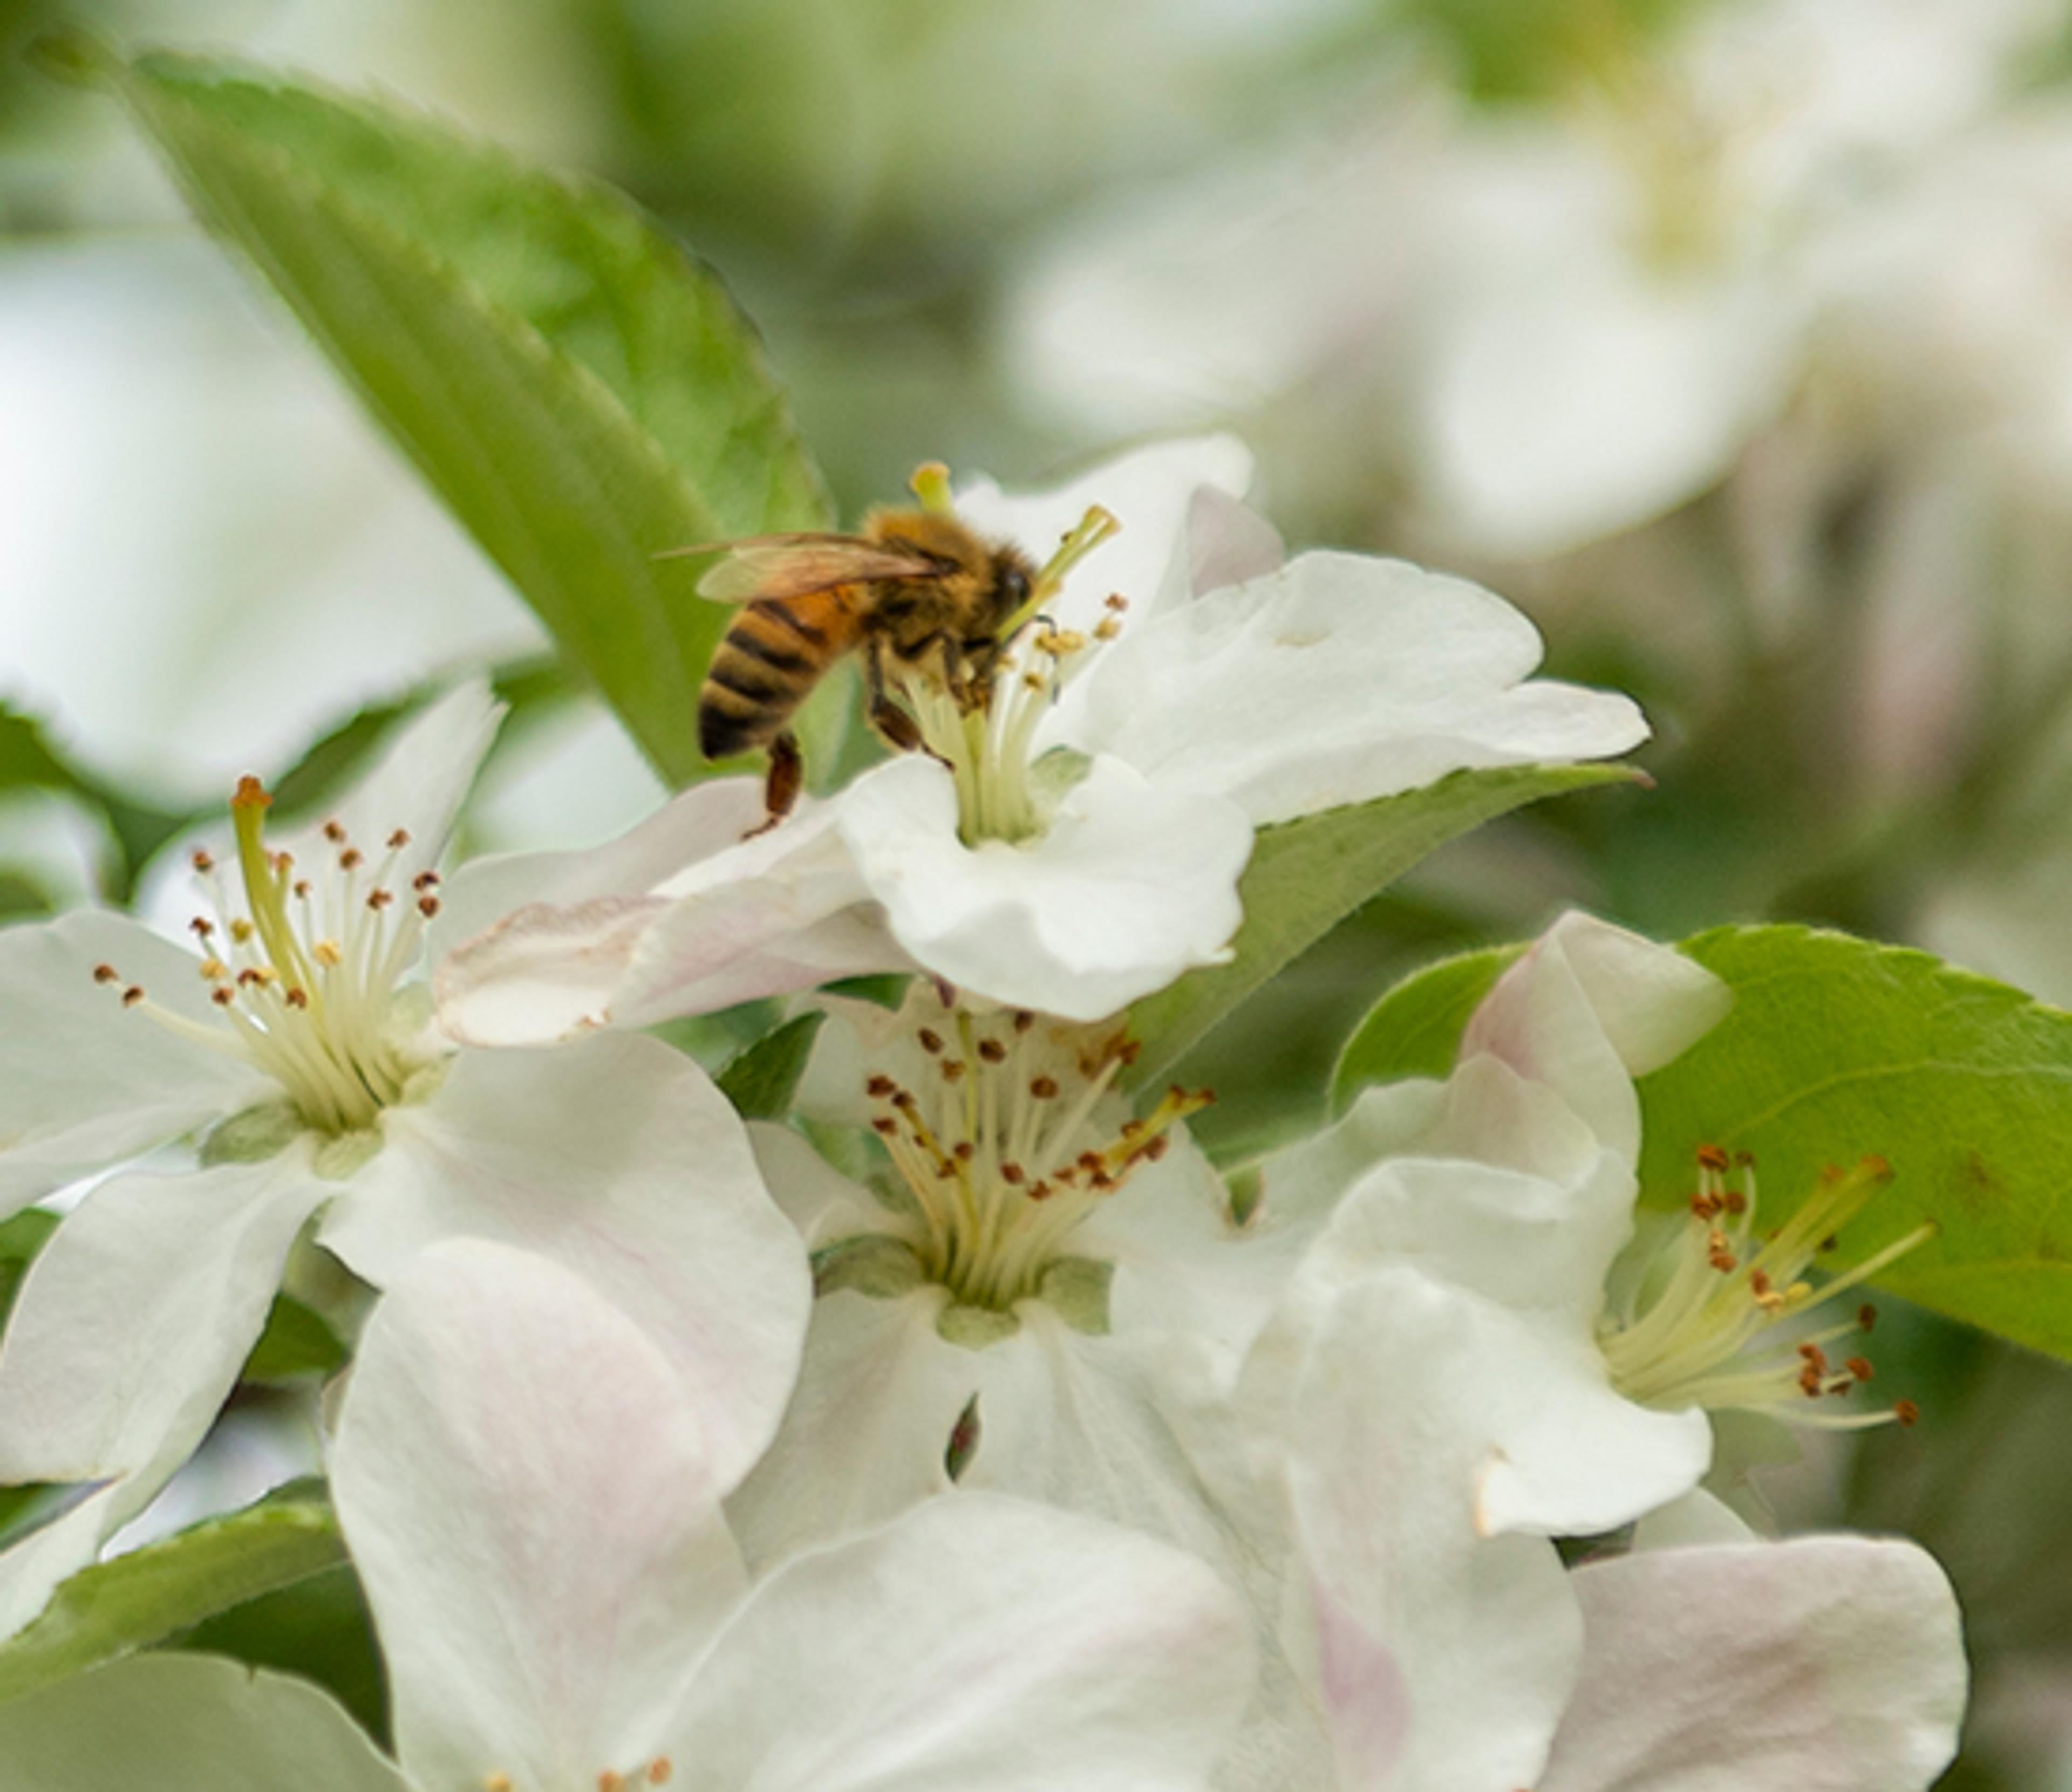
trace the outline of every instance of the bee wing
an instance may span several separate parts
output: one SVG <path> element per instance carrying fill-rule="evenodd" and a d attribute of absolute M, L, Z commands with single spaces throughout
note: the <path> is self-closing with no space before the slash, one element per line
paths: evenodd
<path fill-rule="evenodd" d="M 845 584 L 882 579 L 923 577 L 940 573 L 939 563 L 918 552 L 887 547 L 861 538 L 836 534 L 798 534 L 761 537 L 673 552 L 680 555 L 724 550 L 727 556 L 705 573 L 697 589 L 701 596 L 716 601 L 746 603 L 763 597 L 785 598 L 812 594 Z"/>

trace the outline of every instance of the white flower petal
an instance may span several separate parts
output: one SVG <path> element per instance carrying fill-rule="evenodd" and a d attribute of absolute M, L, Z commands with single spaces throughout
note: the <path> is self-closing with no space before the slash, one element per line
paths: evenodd
<path fill-rule="evenodd" d="M 1460 1046 L 1463 1061 L 1484 1052 L 1501 1059 L 1519 1073 L 1554 1088 L 1607 1146 L 1634 1163 L 1640 1148 L 1640 1114 L 1631 1080 L 1670 1062 L 1724 1017 L 1733 1003 L 1732 991 L 1720 979 L 1679 953 L 1581 913 L 1571 912 L 1560 918 L 1498 981 L 1471 1018 Z"/>
<path fill-rule="evenodd" d="M 809 1250 L 828 1241 L 886 1227 L 890 1216 L 865 1188 L 833 1167 L 806 1139 L 787 1126 L 771 1122 L 750 1122 L 747 1130 L 758 1170 L 773 1201 L 788 1219 Z"/>
<path fill-rule="evenodd" d="M 0 1552 L 0 1640 L 10 1638 L 40 1614 L 60 1583 L 96 1560 L 107 1539 L 121 1526 L 125 1515 L 142 1507 L 151 1495 L 121 1478 L 86 1495 L 76 1507 Z"/>
<path fill-rule="evenodd" d="M 944 1462 L 953 1428 L 981 1381 L 977 1354 L 941 1339 L 935 1324 L 948 1295 L 931 1285 L 894 1298 L 880 1299 L 853 1291 L 832 1292 L 816 1302 L 796 1392 L 776 1440 L 729 1505 L 730 1518 L 751 1565 L 761 1569 L 799 1550 L 890 1519 L 952 1485 Z"/>
<path fill-rule="evenodd" d="M 398 1753 L 417 1786 L 479 1786 L 494 1773 L 524 1788 L 594 1786 L 600 1772 L 645 1759 L 703 1644 L 744 1585 L 717 1505 L 727 1478 L 711 1446 L 711 1425 L 728 1426 L 643 1331 L 578 1276 L 540 1257 L 476 1239 L 426 1251 L 379 1307 L 362 1343 L 340 1425 L 332 1477 L 339 1516 L 375 1615 L 393 1688 Z"/>
<path fill-rule="evenodd" d="M 948 772 L 932 761 L 911 755 L 878 769 L 852 786 L 838 804 L 842 833 L 870 892 L 884 906 L 891 933 L 917 962 L 960 988 L 994 1001 L 1087 1021 L 1105 1017 L 1195 966 L 1220 962 L 1242 917 L 1235 883 L 1251 850 L 1252 831 L 1242 813 L 1219 798 L 1157 787 L 1120 761 L 1096 757 L 1085 778 L 1061 799 L 1044 835 L 1019 846 L 991 841 L 968 848 L 958 838 L 956 796 Z"/>
<path fill-rule="evenodd" d="M 1462 1786 L 1521 1787 L 1534 1784 L 1576 1672 L 1582 1626 L 1556 1551 L 1539 1539 L 1486 1536 L 1475 1525 L 1472 1480 L 1482 1453 L 1479 1438 L 1459 1423 L 1451 1396 L 1471 1340 L 1462 1333 L 1466 1306 L 1405 1270 L 1374 1277 L 1333 1303 L 1290 1397 L 1291 1495 L 1313 1590 L 1315 1670 L 1345 1788 L 1387 1786 L 1392 1792 L 1454 1792 Z"/>
<path fill-rule="evenodd" d="M 1579 1569 L 1572 1579 L 1586 1624 L 1584 1668 L 1540 1792 L 1614 1792 L 1643 1786 L 1651 1792 L 1922 1792 L 1954 1756 L 1967 1677 L 1956 1607 L 1945 1577 L 1927 1554 L 1909 1543 L 1855 1538 L 1809 1538 L 1642 1553 Z"/>
<path fill-rule="evenodd" d="M 434 703 L 405 727 L 377 761 L 328 812 L 374 865 L 387 857 L 386 843 L 399 829 L 409 835 L 386 880 L 391 889 L 405 892 L 417 874 L 436 864 L 502 720 L 504 707 L 494 699 L 486 681 L 466 682 Z M 305 863 L 325 863 L 331 855 L 320 833 L 311 830 L 279 842 Z"/>
<path fill-rule="evenodd" d="M 1612 245 L 1579 242 L 1560 256 L 1536 256 L 1466 298 L 1441 338 L 1424 394 L 1424 454 L 1438 510 L 1458 539 L 1477 548 L 1519 558 L 1548 556 L 1639 523 L 1696 494 L 1724 474 L 1745 441 L 1783 401 L 1799 345 L 1801 297 L 1785 282 L 1724 276 L 1688 280 L 1657 275 Z"/>
<path fill-rule="evenodd" d="M 788 1564 L 762 1587 L 716 1646 L 678 1721 L 672 1756 L 689 1792 L 1176 1792 L 1202 1787 L 1247 1698 L 1253 1670 L 1248 1630 L 1240 1603 L 1198 1561 L 1119 1529 L 1018 1502 L 960 1495 L 931 1503 L 894 1526 Z"/>
<path fill-rule="evenodd" d="M 493 1239 L 538 1253 L 581 1274 L 647 1331 L 710 1411 L 705 1419 L 717 1473 L 738 1478 L 772 1436 L 795 1374 L 810 1298 L 807 1264 L 797 1236 L 767 1197 L 739 1118 L 693 1060 L 651 1038 L 610 1033 L 556 1052 L 462 1052 L 430 1100 L 385 1114 L 386 1145 L 334 1202 L 322 1238 L 363 1277 L 385 1286 L 426 1246 L 455 1236 Z"/>
<path fill-rule="evenodd" d="M 25 1792 L 409 1792 L 404 1780 L 339 1704 L 307 1682 L 217 1657 L 150 1652 L 57 1683 L 0 1708 L 0 1784 Z"/>
<path fill-rule="evenodd" d="M 0 929 L 0 1010 L 12 1023 L 0 1031 L 0 1216 L 94 1168 L 124 1159 L 277 1092 L 276 1085 L 243 1063 L 183 1040 L 120 1001 L 124 985 L 143 986 L 153 1001 L 212 1029 L 222 1027 L 193 956 L 121 916 L 80 911 L 47 923 Z M 115 967 L 122 982 L 97 986 L 92 972 L 103 962 Z"/>
<path fill-rule="evenodd" d="M 1205 487 L 1242 498 L 1251 482 L 1254 462 L 1248 449 L 1235 436 L 1211 435 L 1153 443 L 1098 465 L 1064 486 L 1038 494 L 1005 494 L 992 480 L 979 478 L 958 487 L 955 498 L 960 518 L 983 535 L 1017 541 L 1040 565 L 1095 504 L 1106 509 L 1120 523 L 1120 531 L 1068 574 L 1063 591 L 1045 609 L 1061 628 L 1089 629 L 1100 620 L 1106 597 L 1119 592 L 1139 611 L 1151 609 L 1168 591 L 1192 500 Z"/>
<path fill-rule="evenodd" d="M 1072 746 L 1124 759 L 1161 787 L 1225 795 L 1260 824 L 1421 787 L 1457 769 L 1600 758 L 1626 752 L 1647 736 L 1640 711 L 1622 695 L 1530 679 L 1542 655 L 1539 634 L 1523 615 L 1480 587 L 1394 560 L 1329 552 L 1300 556 L 1281 571 L 1125 627 L 1086 673 Z"/>
<path fill-rule="evenodd" d="M 100 1185 L 66 1218 L 23 1280 L 0 1351 L 0 1482 L 88 1480 L 116 1472 L 136 1480 L 133 1512 L 202 1439 L 264 1323 L 289 1247 L 329 1188 L 310 1172 L 306 1145 L 296 1143 L 269 1163 L 223 1166 L 179 1175 L 126 1175 Z"/>

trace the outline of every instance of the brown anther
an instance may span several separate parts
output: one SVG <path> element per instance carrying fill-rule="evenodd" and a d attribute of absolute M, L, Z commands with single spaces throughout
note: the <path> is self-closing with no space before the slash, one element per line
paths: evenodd
<path fill-rule="evenodd" d="M 215 862 L 212 855 L 205 849 L 197 848 L 191 854 L 191 864 L 196 872 L 205 875 L 214 870 Z"/>
<path fill-rule="evenodd" d="M 1124 1067 L 1133 1066 L 1140 1056 L 1141 1049 L 1141 1043 L 1134 1039 L 1124 1040 L 1116 1048 L 1116 1056 Z"/>
<path fill-rule="evenodd" d="M 597 1792 L 623 1792 L 625 1783 L 623 1777 L 615 1770 L 607 1769 L 602 1771 L 597 1775 L 596 1784 Z"/>
<path fill-rule="evenodd" d="M 1025 1034 L 1034 1027 L 1035 1017 L 1033 1012 L 1025 1010 L 1014 1011 L 1012 1019 L 1012 1024 L 1016 1034 Z"/>
<path fill-rule="evenodd" d="M 1828 1235 L 1822 1239 L 1816 1246 L 1816 1251 L 1820 1253 L 1830 1253 L 1838 1249 L 1839 1240 L 1834 1235 Z"/>
<path fill-rule="evenodd" d="M 120 981 L 120 974 L 114 966 L 106 962 L 101 962 L 94 966 L 92 974 L 94 982 L 104 985 Z"/>
<path fill-rule="evenodd" d="M 347 839 L 346 832 L 340 822 L 334 818 L 323 822 L 321 830 L 324 838 L 333 845 L 343 845 Z"/>
<path fill-rule="evenodd" d="M 881 1073 L 872 1074 L 867 1080 L 865 1088 L 867 1096 L 874 1099 L 882 1100 L 892 1096 L 897 1085 L 890 1077 Z"/>
<path fill-rule="evenodd" d="M 296 880 L 293 885 L 293 894 L 299 900 L 306 900 L 311 893 L 312 886 L 307 879 Z"/>
<path fill-rule="evenodd" d="M 1029 1086 L 1030 1096 L 1038 1100 L 1049 1100 L 1056 1097 L 1059 1092 L 1057 1082 L 1046 1074 L 1033 1078 Z"/>
<path fill-rule="evenodd" d="M 268 862 L 271 868 L 284 877 L 292 868 L 294 862 L 292 854 L 284 850 L 268 854 Z"/>
<path fill-rule="evenodd" d="M 1132 1118 L 1124 1122 L 1120 1128 L 1120 1137 L 1125 1140 L 1133 1140 L 1145 1131 L 1145 1123 L 1140 1119 Z"/>
<path fill-rule="evenodd" d="M 1048 1198 L 1053 1192 L 1052 1184 L 1047 1180 L 1040 1179 L 1030 1186 L 1027 1191 L 1027 1197 L 1032 1201 L 1041 1201 Z"/>
<path fill-rule="evenodd" d="M 1844 1366 L 1853 1380 L 1859 1384 L 1869 1382 L 1873 1377 L 1873 1367 L 1868 1359 L 1856 1355 L 1846 1359 Z"/>
<path fill-rule="evenodd" d="M 388 849 L 393 851 L 398 851 L 407 847 L 410 843 L 411 837 L 407 829 L 397 828 L 388 838 L 386 843 Z"/>
<path fill-rule="evenodd" d="M 1881 1180 L 1890 1179 L 1895 1173 L 1889 1160 L 1880 1154 L 1866 1154 L 1860 1162 L 1860 1168 L 1870 1177 Z"/>
<path fill-rule="evenodd" d="M 133 1007 L 146 999 L 146 992 L 142 986 L 130 985 L 125 988 L 121 997 L 121 1004 L 125 1008 Z"/>
<path fill-rule="evenodd" d="M 1708 1222 L 1716 1216 L 1720 1209 L 1720 1204 L 1715 1197 L 1701 1191 L 1693 1195 L 1690 1199 L 1689 1208 L 1693 1216 L 1702 1221 Z"/>
<path fill-rule="evenodd" d="M 384 888 L 376 888 L 369 891 L 365 900 L 366 905 L 369 909 L 378 912 L 392 904 L 394 900 L 393 893 Z"/>
<path fill-rule="evenodd" d="M 1809 1341 L 1803 1343 L 1797 1347 L 1797 1354 L 1819 1372 L 1825 1374 L 1827 1368 L 1827 1359 L 1819 1346 Z"/>
<path fill-rule="evenodd" d="M 1868 1334 L 1874 1327 L 1878 1316 L 1877 1309 L 1873 1304 L 1866 1303 L 1859 1308 L 1856 1316 L 1857 1323 L 1861 1330 Z"/>
<path fill-rule="evenodd" d="M 1895 1417 L 1902 1426 L 1911 1427 L 1919 1421 L 1920 1411 L 1916 1403 L 1909 1399 L 1901 1399 L 1896 1402 L 1893 1409 Z"/>
<path fill-rule="evenodd" d="M 1020 682 L 1022 687 L 1033 692 L 1042 692 L 1046 688 L 1043 678 L 1032 671 L 1022 674 Z"/>
<path fill-rule="evenodd" d="M 241 987 L 249 987 L 268 981 L 268 974 L 260 967 L 247 966 L 237 972 L 235 981 Z"/>
<path fill-rule="evenodd" d="M 959 1164 L 968 1164 L 974 1158 L 976 1154 L 975 1145 L 970 1140 L 959 1140 L 952 1148 L 952 1155 Z"/>
<path fill-rule="evenodd" d="M 1751 1290 L 1758 1299 L 1770 1294 L 1772 1289 L 1771 1279 L 1766 1271 L 1758 1266 L 1752 1269 L 1749 1276 L 1749 1285 Z"/>
<path fill-rule="evenodd" d="M 291 986 L 285 990 L 283 999 L 289 1007 L 298 1010 L 306 1010 L 309 1005 L 309 998 L 306 992 L 298 986 Z"/>
<path fill-rule="evenodd" d="M 217 986 L 211 993 L 211 999 L 215 1004 L 220 1007 L 228 1007 L 235 1001 L 236 991 L 231 985 L 224 984 Z M 125 1003 L 130 998 L 125 991 Z"/>
<path fill-rule="evenodd" d="M 917 1105 L 915 1097 L 911 1092 L 903 1089 L 898 1089 L 891 1097 L 892 1105 L 903 1113 L 910 1113 Z"/>
<path fill-rule="evenodd" d="M 1089 1185 L 1096 1192 L 1107 1192 L 1116 1186 L 1116 1179 L 1103 1167 L 1094 1170 L 1090 1175 Z"/>
<path fill-rule="evenodd" d="M 882 1136 L 887 1138 L 896 1137 L 899 1130 L 898 1122 L 889 1116 L 878 1116 L 871 1122 L 872 1129 Z"/>
<path fill-rule="evenodd" d="M 441 883 L 440 875 L 435 871 L 428 869 L 420 872 L 413 879 L 412 888 L 421 892 L 435 888 Z"/>
<path fill-rule="evenodd" d="M 188 924 L 190 930 L 199 938 L 206 940 L 215 932 L 215 924 L 207 917 L 198 916 L 192 918 Z"/>
<path fill-rule="evenodd" d="M 658 1756 L 650 1761 L 645 1770 L 645 1776 L 651 1785 L 660 1785 L 665 1783 L 671 1777 L 673 1770 L 672 1764 L 668 1757 Z"/>
<path fill-rule="evenodd" d="M 1120 632 L 1119 624 L 1112 617 L 1104 617 L 1095 627 L 1092 631 L 1095 640 L 1104 642 L 1115 639 Z"/>
<path fill-rule="evenodd" d="M 441 904 L 438 897 L 428 894 L 419 896 L 416 906 L 420 915 L 428 920 L 436 917 L 440 910 Z"/>
<path fill-rule="evenodd" d="M 1798 1384 L 1803 1394 L 1810 1398 L 1818 1397 L 1823 1390 L 1823 1378 L 1819 1370 L 1810 1361 L 1802 1370 L 1798 1378 Z"/>
<path fill-rule="evenodd" d="M 1152 1138 L 1143 1147 L 1141 1154 L 1146 1160 L 1155 1163 L 1162 1158 L 1170 1147 L 1170 1141 L 1168 1136 L 1162 1134 Z"/>
<path fill-rule="evenodd" d="M 1104 601 L 1104 607 L 1111 612 L 1120 613 L 1127 610 L 1128 605 L 1127 598 L 1120 593 L 1111 593 Z"/>
<path fill-rule="evenodd" d="M 944 1081 L 952 1084 L 960 1081 L 968 1066 L 961 1060 L 944 1059 L 939 1065 Z"/>
<path fill-rule="evenodd" d="M 979 1057 L 989 1064 L 997 1065 L 1005 1061 L 1008 1055 L 1006 1048 L 996 1040 L 986 1039 L 980 1041 L 976 1048 Z"/>
<path fill-rule="evenodd" d="M 1730 1167 L 1729 1154 L 1722 1147 L 1711 1143 L 1700 1146 L 1696 1154 L 1698 1163 L 1704 1168 L 1722 1172 Z"/>
<path fill-rule="evenodd" d="M 1744 1168 L 1753 1168 L 1756 1163 L 1755 1154 L 1751 1150 L 1740 1149 L 1734 1153 L 1734 1162 L 1737 1166 Z"/>
<path fill-rule="evenodd" d="M 1738 1190 L 1729 1190 L 1724 1195 L 1724 1208 L 1729 1214 L 1736 1216 L 1745 1215 L 1747 1210 L 1747 1199 L 1745 1192 Z"/>
<path fill-rule="evenodd" d="M 364 856 L 358 847 L 347 846 L 339 854 L 339 863 L 343 869 L 352 871 L 363 863 Z"/>
<path fill-rule="evenodd" d="M 1002 1182 L 1012 1187 L 1020 1186 L 1026 1179 L 1026 1173 L 1019 1164 L 1009 1162 L 1001 1163 L 999 1173 Z"/>
<path fill-rule="evenodd" d="M 931 1055 L 939 1054 L 943 1050 L 944 1042 L 940 1036 L 931 1029 L 924 1027 L 919 1031 L 917 1038 L 923 1050 Z"/>

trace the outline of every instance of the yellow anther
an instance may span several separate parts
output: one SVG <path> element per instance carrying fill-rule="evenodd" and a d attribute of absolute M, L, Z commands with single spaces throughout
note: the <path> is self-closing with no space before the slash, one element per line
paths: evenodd
<path fill-rule="evenodd" d="M 334 968 L 342 962 L 343 956 L 342 949 L 336 941 L 327 938 L 316 941 L 311 949 L 311 955 L 317 962 L 326 968 Z"/>

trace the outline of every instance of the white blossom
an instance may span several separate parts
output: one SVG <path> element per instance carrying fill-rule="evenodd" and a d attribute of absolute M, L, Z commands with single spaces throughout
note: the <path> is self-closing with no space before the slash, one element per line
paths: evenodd
<path fill-rule="evenodd" d="M 68 1216 L 23 1281 L 0 1351 L 0 1482 L 85 1482 L 88 1497 L 8 1555 L 0 1569 L 0 1634 L 25 1622 L 60 1580 L 145 1503 L 202 1438 L 261 1329 L 291 1249 L 309 1234 L 379 1288 L 426 1244 L 455 1233 L 508 1239 L 552 1254 L 594 1280 L 671 1351 L 730 1350 L 732 1421 L 714 1446 L 739 1468 L 754 1458 L 796 1367 L 808 1289 L 796 1241 L 767 1199 L 738 1119 L 693 1062 L 655 1040 L 617 1035 L 554 1053 L 462 1052 L 433 1027 L 419 961 L 440 900 L 436 859 L 497 718 L 484 691 L 468 687 L 429 710 L 324 824 L 277 847 L 264 836 L 266 793 L 249 779 L 237 798 L 236 871 L 197 855 L 212 912 L 195 917 L 199 958 L 125 918 L 88 912 L 0 933 L 0 991 L 18 1024 L 0 1044 L 0 1195 L 8 1212 L 84 1173 L 182 1141 L 199 1141 L 98 1183 Z"/>

